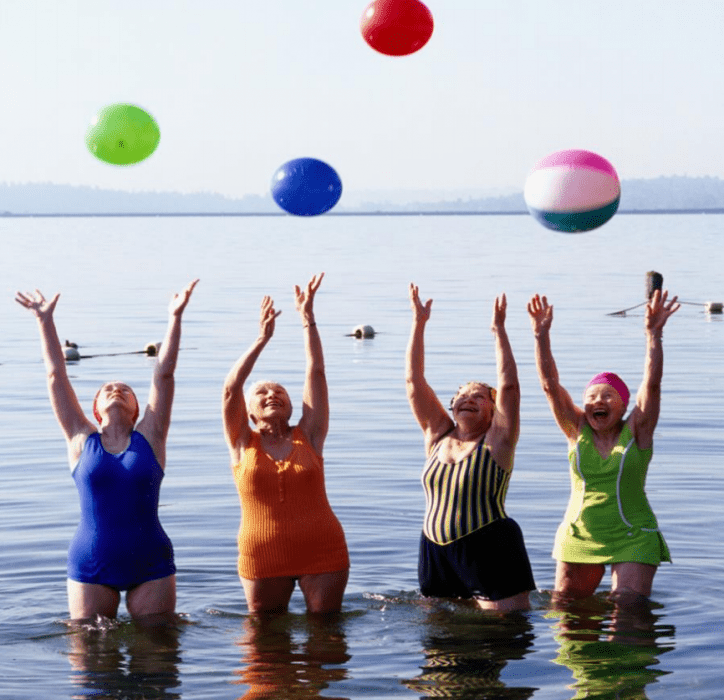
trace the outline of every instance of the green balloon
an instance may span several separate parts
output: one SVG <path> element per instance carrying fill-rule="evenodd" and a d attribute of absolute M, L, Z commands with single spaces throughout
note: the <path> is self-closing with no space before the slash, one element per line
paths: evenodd
<path fill-rule="evenodd" d="M 140 162 L 152 154 L 158 145 L 160 138 L 160 130 L 152 116 L 137 106 L 129 104 L 115 104 L 103 108 L 98 112 L 86 134 L 86 144 L 91 153 L 102 161 L 116 165 L 127 165 Z"/>

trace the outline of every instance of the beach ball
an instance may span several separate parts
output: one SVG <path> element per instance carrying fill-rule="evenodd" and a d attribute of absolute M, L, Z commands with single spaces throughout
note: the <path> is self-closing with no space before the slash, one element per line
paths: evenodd
<path fill-rule="evenodd" d="M 325 162 L 312 158 L 298 158 L 287 162 L 278 168 L 272 178 L 271 193 L 275 202 L 288 213 L 299 216 L 315 216 L 330 210 L 340 199 L 342 191 L 342 183 L 336 171 Z"/>
<path fill-rule="evenodd" d="M 144 110 L 132 104 L 114 104 L 102 108 L 93 119 L 86 135 L 86 144 L 91 153 L 102 161 L 115 165 L 128 165 L 140 162 L 152 154 L 158 145 L 160 138 L 160 130 L 154 118 Z"/>
<path fill-rule="evenodd" d="M 367 7 L 362 17 L 360 27 L 363 38 L 375 50 L 386 55 L 399 56 L 412 54 L 422 48 L 431 37 L 434 26 L 432 14 L 426 6 L 418 0 L 373 0 Z"/>
<path fill-rule="evenodd" d="M 527 207 L 532 216 L 543 225 L 553 230 L 570 233 L 589 231 L 606 223 L 617 211 L 620 198 L 620 181 L 614 168 L 606 159 L 595 153 L 584 150 L 571 149 L 555 152 L 542 159 L 533 167 L 525 183 L 524 196 Z"/>

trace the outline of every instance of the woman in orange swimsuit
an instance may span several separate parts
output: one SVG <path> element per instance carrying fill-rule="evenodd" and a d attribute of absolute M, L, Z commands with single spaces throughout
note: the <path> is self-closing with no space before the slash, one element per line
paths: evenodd
<path fill-rule="evenodd" d="M 317 614 L 340 611 L 349 571 L 349 558 L 343 531 L 327 500 L 324 478 L 322 453 L 329 422 L 328 396 L 321 339 L 314 320 L 313 300 L 323 278 L 322 274 L 313 277 L 304 291 L 295 286 L 296 307 L 302 319 L 307 360 L 302 413 L 298 426 L 291 426 L 292 404 L 284 387 L 269 380 L 253 384 L 245 399 L 243 387 L 262 351 L 273 335 L 277 313 L 269 296 L 262 299 L 259 336 L 246 353 L 235 363 L 225 381 L 222 403 L 225 436 L 230 453 L 232 469 L 239 494 L 242 516 L 238 539 L 239 547 L 238 569 L 250 612 L 285 612 L 297 580 L 309 611 Z"/>

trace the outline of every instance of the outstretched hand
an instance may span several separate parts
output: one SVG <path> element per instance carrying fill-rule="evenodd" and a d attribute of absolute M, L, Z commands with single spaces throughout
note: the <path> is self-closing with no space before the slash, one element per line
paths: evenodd
<path fill-rule="evenodd" d="M 192 293 L 199 279 L 195 279 L 188 284 L 180 293 L 174 294 L 169 305 L 169 314 L 174 315 L 181 315 L 188 303 Z"/>
<path fill-rule="evenodd" d="M 423 304 L 419 296 L 419 290 L 418 286 L 411 282 L 409 289 L 409 295 L 413 312 L 414 320 L 417 322 L 427 322 L 430 317 L 433 300 L 429 299 Z"/>
<path fill-rule="evenodd" d="M 505 293 L 504 293 L 495 299 L 491 324 L 491 330 L 495 331 L 504 329 L 506 317 L 507 305 L 507 299 Z"/>
<path fill-rule="evenodd" d="M 307 324 L 314 322 L 314 316 L 313 307 L 314 297 L 324 277 L 324 273 L 320 273 L 313 276 L 303 291 L 299 286 L 295 284 L 295 302 L 296 308 L 302 317 L 303 321 Z"/>
<path fill-rule="evenodd" d="M 646 304 L 645 321 L 645 329 L 654 334 L 660 334 L 669 317 L 675 313 L 680 307 L 677 295 L 667 302 L 668 294 L 668 290 L 661 291 L 656 289 L 651 298 Z"/>
<path fill-rule="evenodd" d="M 41 320 L 52 316 L 60 295 L 58 292 L 50 301 L 47 301 L 41 292 L 36 289 L 35 292 L 16 292 L 15 301 L 25 308 L 30 310 L 37 318 Z"/>
<path fill-rule="evenodd" d="M 536 294 L 531 299 L 527 306 L 528 311 L 533 331 L 535 335 L 549 331 L 552 324 L 553 316 L 553 306 L 549 304 L 546 297 Z"/>
<path fill-rule="evenodd" d="M 273 335 L 275 328 L 275 320 L 282 312 L 274 310 L 274 303 L 270 296 L 264 296 L 261 303 L 260 320 L 260 337 L 268 341 Z"/>

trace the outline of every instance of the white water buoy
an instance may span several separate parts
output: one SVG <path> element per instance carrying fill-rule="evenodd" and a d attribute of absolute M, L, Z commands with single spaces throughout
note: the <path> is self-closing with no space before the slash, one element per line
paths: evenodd
<path fill-rule="evenodd" d="M 712 314 L 720 314 L 724 313 L 724 304 L 721 302 L 715 302 L 707 301 L 705 305 L 706 312 Z"/>
<path fill-rule="evenodd" d="M 369 325 L 360 325 L 355 327 L 352 333 L 353 336 L 357 338 L 373 338 L 375 335 L 375 331 L 373 327 Z"/>
<path fill-rule="evenodd" d="M 63 350 L 65 359 L 68 362 L 75 361 L 79 361 L 81 358 L 80 354 L 77 348 L 74 344 L 66 345 Z"/>
<path fill-rule="evenodd" d="M 152 357 L 157 355 L 160 350 L 161 345 L 160 341 L 155 343 L 149 343 L 145 346 L 144 350 L 145 354 Z"/>

